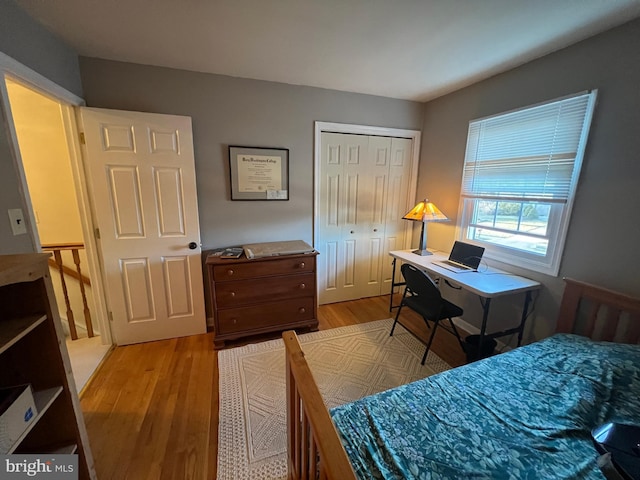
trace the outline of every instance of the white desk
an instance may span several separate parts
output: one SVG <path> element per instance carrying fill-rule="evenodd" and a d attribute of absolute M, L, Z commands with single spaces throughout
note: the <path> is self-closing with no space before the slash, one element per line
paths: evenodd
<path fill-rule="evenodd" d="M 479 272 L 472 272 L 456 273 L 440 266 L 433 261 L 447 260 L 448 255 L 441 252 L 436 252 L 428 256 L 422 256 L 415 254 L 410 250 L 400 250 L 388 252 L 393 258 L 393 273 L 391 291 L 390 311 L 393 307 L 393 290 L 397 287 L 405 284 L 395 282 L 396 260 L 410 264 L 417 268 L 425 271 L 434 277 L 446 280 L 450 283 L 479 296 L 483 307 L 483 317 L 478 348 L 479 352 L 485 338 L 496 338 L 516 333 L 518 334 L 518 346 L 520 346 L 527 317 L 532 292 L 540 288 L 540 283 L 496 268 L 479 266 Z M 506 330 L 487 334 L 486 331 L 491 299 L 500 296 L 517 294 L 518 293 L 525 293 L 525 299 L 520 324 L 516 327 Z"/>

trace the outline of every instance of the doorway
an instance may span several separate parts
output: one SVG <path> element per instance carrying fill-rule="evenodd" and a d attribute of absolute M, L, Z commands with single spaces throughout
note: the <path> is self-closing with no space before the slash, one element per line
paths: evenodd
<path fill-rule="evenodd" d="M 85 235 L 82 198 L 77 191 L 77 178 L 74 174 L 68 122 L 65 121 L 65 114 L 73 107 L 45 94 L 13 77 L 5 74 L 4 79 L 10 113 L 9 117 L 17 148 L 16 156 L 20 163 L 25 185 L 24 196 L 30 211 L 23 214 L 31 217 L 32 233 L 34 244 L 39 251 L 51 252 L 50 271 L 58 308 L 67 339 L 67 345 L 76 386 L 80 392 L 111 347 L 111 338 L 101 319 L 100 296 L 101 284 L 92 265 L 94 253 Z"/>

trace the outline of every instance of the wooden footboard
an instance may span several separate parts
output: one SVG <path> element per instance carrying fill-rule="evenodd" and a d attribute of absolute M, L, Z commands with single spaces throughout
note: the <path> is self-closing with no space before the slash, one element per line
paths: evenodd
<path fill-rule="evenodd" d="M 287 331 L 282 334 L 286 349 L 287 420 L 288 442 L 288 479 L 293 480 L 303 479 L 356 480 L 355 476 L 346 453 L 306 361 L 294 331 Z"/>

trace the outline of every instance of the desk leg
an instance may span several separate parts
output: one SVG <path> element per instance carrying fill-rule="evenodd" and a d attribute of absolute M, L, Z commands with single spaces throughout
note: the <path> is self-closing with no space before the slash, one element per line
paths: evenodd
<path fill-rule="evenodd" d="M 397 260 L 394 256 L 392 264 L 393 265 L 392 272 L 391 288 L 390 295 L 390 302 L 389 311 L 392 312 L 393 306 L 393 296 L 395 287 L 396 261 Z"/>
<path fill-rule="evenodd" d="M 477 357 L 476 359 L 480 358 L 484 341 L 488 319 L 491 302 L 491 298 L 485 298 L 483 305 L 483 316 L 482 323 L 480 331 L 480 335 L 477 348 Z"/>
<path fill-rule="evenodd" d="M 518 334 L 518 338 L 517 347 L 521 346 L 521 343 L 523 335 L 525 323 L 528 315 L 528 310 L 531 299 L 531 291 L 527 291 L 526 294 L 522 314 L 521 321 Z"/>

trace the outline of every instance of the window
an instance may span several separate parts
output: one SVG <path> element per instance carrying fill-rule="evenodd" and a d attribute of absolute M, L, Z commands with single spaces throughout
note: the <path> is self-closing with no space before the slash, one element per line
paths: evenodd
<path fill-rule="evenodd" d="M 587 137 L 597 92 L 593 91 L 473 121 L 469 125 L 461 193 L 461 221 L 460 238 L 484 246 L 488 257 L 548 274 L 557 275 Z"/>

